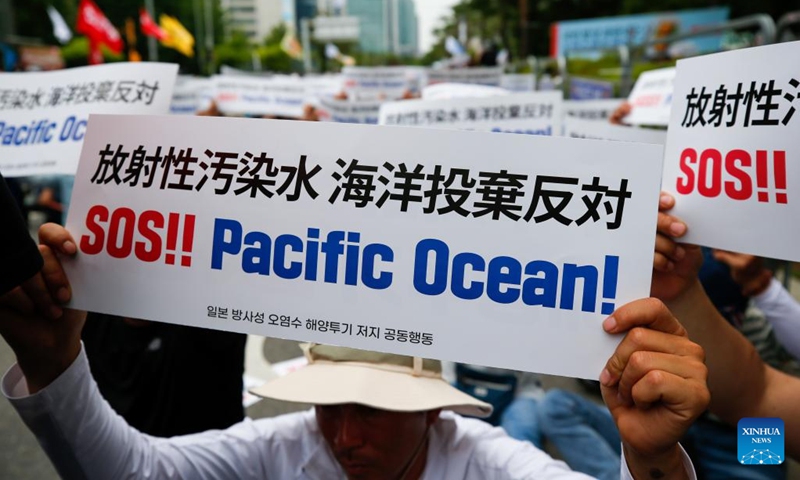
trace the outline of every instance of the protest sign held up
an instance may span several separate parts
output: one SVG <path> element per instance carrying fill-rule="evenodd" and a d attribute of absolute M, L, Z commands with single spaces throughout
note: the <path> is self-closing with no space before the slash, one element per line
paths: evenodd
<path fill-rule="evenodd" d="M 539 135 L 559 135 L 562 127 L 562 93 L 553 91 L 532 93 L 512 94 L 479 98 L 459 98 L 436 100 L 412 100 L 385 104 L 381 107 L 379 124 L 474 130 Z"/>
<path fill-rule="evenodd" d="M 800 114 L 795 113 L 800 105 L 800 76 L 795 63 L 784 60 L 800 56 L 800 41 L 680 60 L 665 154 L 664 188 L 677 195 L 674 213 L 690 224 L 687 242 L 780 259 L 800 261 L 797 191 L 800 187 L 800 171 L 797 166 L 800 155 L 800 138 L 796 135 Z"/>
<path fill-rule="evenodd" d="M 126 63 L 79 68 L 50 72 L 0 73 L 0 173 L 7 177 L 47 174 L 75 174 L 89 113 L 150 114 L 167 114 L 169 109 L 178 68 L 176 64 L 142 63 Z"/>
<path fill-rule="evenodd" d="M 67 227 L 79 242 L 79 256 L 67 265 L 74 294 L 74 307 L 129 317 L 189 324 L 204 327 L 595 379 L 618 340 L 603 333 L 599 323 L 618 306 L 648 294 L 662 151 L 661 146 L 514 135 L 324 123 L 182 117 L 97 116 L 91 119 Z"/>
<path fill-rule="evenodd" d="M 628 101 L 632 109 L 631 113 L 625 119 L 626 123 L 637 125 L 667 126 L 670 121 L 671 104 L 673 99 L 673 84 L 676 73 L 676 68 L 664 68 L 666 69 L 653 70 L 644 72 L 640 75 L 629 96 Z"/>
<path fill-rule="evenodd" d="M 601 122 L 571 117 L 565 117 L 564 124 L 564 136 L 572 138 L 583 138 L 605 140 L 636 142 L 661 145 L 665 145 L 667 133 L 666 130 L 661 130 L 624 126 L 614 125 L 607 122 Z"/>

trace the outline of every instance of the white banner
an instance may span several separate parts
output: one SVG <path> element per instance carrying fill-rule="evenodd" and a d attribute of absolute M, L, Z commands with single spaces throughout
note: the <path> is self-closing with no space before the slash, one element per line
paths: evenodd
<path fill-rule="evenodd" d="M 421 98 L 424 100 L 434 100 L 460 98 L 479 98 L 510 94 L 511 92 L 503 88 L 490 86 L 470 84 L 446 83 L 437 83 L 437 84 L 426 86 L 422 91 Z"/>
<path fill-rule="evenodd" d="M 689 227 L 686 241 L 717 248 L 800 262 L 800 137 L 797 130 L 800 125 L 800 76 L 795 59 L 800 55 L 800 42 L 788 43 L 740 50 L 679 61 L 671 119 L 665 152 L 664 188 L 677 196 L 674 214 L 686 221 Z"/>
<path fill-rule="evenodd" d="M 207 108 L 207 104 L 213 94 L 209 92 L 214 88 L 210 79 L 197 77 L 185 76 L 179 76 L 175 84 L 170 105 L 170 113 L 176 115 L 193 115 L 204 106 Z"/>
<path fill-rule="evenodd" d="M 305 83 L 300 79 L 295 79 L 285 76 L 281 77 L 263 78 L 243 76 L 227 76 L 217 75 L 212 78 L 215 93 L 214 98 L 218 108 L 224 115 L 255 115 L 280 116 L 294 118 L 301 118 L 303 111 L 303 106 L 308 94 Z"/>
<path fill-rule="evenodd" d="M 466 68 L 427 69 L 427 79 L 428 85 L 439 83 L 462 83 L 492 86 L 500 86 L 503 71 L 503 67 L 470 67 Z"/>
<path fill-rule="evenodd" d="M 601 100 L 564 100 L 565 115 L 569 117 L 575 117 L 581 119 L 587 120 L 608 122 L 613 112 L 619 108 L 625 101 L 624 99 L 605 99 Z"/>
<path fill-rule="evenodd" d="M 536 91 L 535 78 L 533 74 L 502 74 L 499 86 L 510 91 L 519 92 L 525 92 Z"/>
<path fill-rule="evenodd" d="M 630 126 L 625 126 L 613 125 L 607 122 L 601 122 L 571 117 L 565 117 L 564 124 L 564 136 L 572 138 L 579 138 L 620 141 L 635 142 L 660 145 L 665 145 L 667 133 L 666 130 L 660 130 Z"/>
<path fill-rule="evenodd" d="M 562 123 L 562 96 L 560 92 L 538 92 L 525 94 L 513 94 L 480 98 L 464 98 L 440 100 L 415 100 L 387 103 L 381 107 L 379 124 L 475 130 L 540 135 L 557 135 L 561 133 Z"/>
<path fill-rule="evenodd" d="M 367 100 L 361 101 L 339 100 L 328 98 L 320 98 L 318 104 L 317 111 L 320 121 L 328 121 L 340 123 L 371 124 L 377 124 L 381 105 L 383 102 L 376 100 L 369 101 Z"/>
<path fill-rule="evenodd" d="M 655 224 L 660 184 L 662 147 L 649 145 L 440 130 L 225 118 L 105 116 L 91 119 L 67 225 L 78 243 L 79 256 L 65 261 L 73 291 L 73 307 L 137 318 L 554 374 L 596 378 L 620 338 L 604 334 L 601 323 L 617 306 L 649 294 Z M 134 159 L 175 158 L 135 177 L 117 181 Z"/>
<path fill-rule="evenodd" d="M 409 73 L 405 67 L 343 67 L 342 72 L 344 78 L 343 87 L 348 99 L 361 100 L 373 100 L 377 99 L 392 100 L 401 98 L 406 92 L 412 90 L 413 75 Z"/>
<path fill-rule="evenodd" d="M 676 73 L 676 68 L 663 68 L 665 69 L 652 70 L 641 73 L 628 98 L 631 108 L 631 112 L 623 121 L 628 124 L 641 125 L 668 126 L 670 119 L 670 114 L 673 95 L 673 85 Z"/>
<path fill-rule="evenodd" d="M 168 114 L 178 66 L 164 63 L 116 63 L 107 65 L 84 67 L 48 72 L 0 73 L 0 172 L 7 177 L 35 175 L 65 174 L 72 175 L 76 171 L 89 113 Z"/>

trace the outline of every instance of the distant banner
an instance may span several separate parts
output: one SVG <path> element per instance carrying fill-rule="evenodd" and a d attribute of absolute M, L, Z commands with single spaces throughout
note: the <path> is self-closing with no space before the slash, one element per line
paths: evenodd
<path fill-rule="evenodd" d="M 328 121 L 340 123 L 369 124 L 377 124 L 378 122 L 380 107 L 383 102 L 376 100 L 371 101 L 365 100 L 361 101 L 339 100 L 328 98 L 320 98 L 317 111 L 320 121 Z"/>
<path fill-rule="evenodd" d="M 342 71 L 343 77 L 343 89 L 349 99 L 358 100 L 373 100 L 377 99 L 392 100 L 402 98 L 405 93 L 412 90 L 412 78 L 407 71 L 406 67 L 344 67 Z"/>
<path fill-rule="evenodd" d="M 634 142 L 661 145 L 665 145 L 667 133 L 666 130 L 659 130 L 628 126 L 613 125 L 607 122 L 601 122 L 581 119 L 573 117 L 565 117 L 564 124 L 564 136 L 572 138 L 579 138 Z"/>
<path fill-rule="evenodd" d="M 666 68 L 664 69 L 652 70 L 644 72 L 639 76 L 635 85 L 629 96 L 628 101 L 631 107 L 631 112 L 623 121 L 630 124 L 639 125 L 667 126 L 670 121 L 671 108 L 673 96 L 673 85 L 676 73 L 676 68 Z"/>
<path fill-rule="evenodd" d="M 278 116 L 294 118 L 302 117 L 303 105 L 308 94 L 305 84 L 301 81 L 286 77 L 278 78 L 264 78 L 241 76 L 230 77 L 219 75 L 212 77 L 214 88 L 214 99 L 219 110 L 226 115 L 243 115 Z"/>
<path fill-rule="evenodd" d="M 614 84 L 610 82 L 576 77 L 569 77 L 569 97 L 573 100 L 587 100 L 612 98 L 614 95 Z"/>
<path fill-rule="evenodd" d="M 534 74 L 504 74 L 501 76 L 500 87 L 513 92 L 528 92 L 536 90 L 536 84 Z"/>
<path fill-rule="evenodd" d="M 87 135 L 67 224 L 78 245 L 78 256 L 63 260 L 71 282 L 74 308 L 134 318 L 552 374 L 596 378 L 622 337 L 605 334 L 600 323 L 620 305 L 649 295 L 662 154 L 661 146 L 472 132 L 307 122 L 253 121 L 231 118 L 188 117 L 92 116 Z M 123 176 L 140 157 L 153 167 Z"/>
<path fill-rule="evenodd" d="M 730 8 L 726 7 L 655 13 L 577 20 L 564 21 L 553 24 L 551 30 L 551 57 L 557 57 L 576 51 L 609 49 L 624 45 L 636 45 L 682 33 L 688 33 L 700 27 L 719 24 L 728 20 Z M 711 36 L 706 35 L 670 44 L 657 43 L 648 48 L 646 54 L 651 58 L 661 58 L 690 55 L 717 50 L 721 47 L 721 35 Z"/>
<path fill-rule="evenodd" d="M 686 242 L 771 258 L 800 261 L 800 135 L 800 75 L 796 59 L 800 58 L 800 41 L 739 50 L 678 61 L 673 107 L 665 153 L 664 188 L 676 194 L 675 215 L 688 223 Z"/>
<path fill-rule="evenodd" d="M 0 73 L 0 172 L 6 177 L 76 173 L 89 113 L 154 114 L 168 114 L 178 68 L 176 64 L 154 63 L 116 63 L 112 64 L 47 72 Z"/>
<path fill-rule="evenodd" d="M 211 79 L 187 76 L 179 76 L 175 84 L 170 105 L 170 113 L 176 115 L 193 115 L 198 111 L 205 108 L 213 95 L 211 91 L 213 87 Z"/>
<path fill-rule="evenodd" d="M 536 92 L 538 93 L 514 94 L 482 98 L 463 98 L 444 100 L 416 100 L 388 103 L 381 107 L 379 124 L 446 128 L 539 135 L 559 135 L 562 127 L 562 94 L 558 92 Z"/>
<path fill-rule="evenodd" d="M 607 122 L 611 116 L 625 101 L 624 99 L 607 99 L 605 100 L 568 100 L 564 102 L 565 113 L 567 117 L 573 117 L 581 119 L 597 121 L 603 121 Z"/>
<path fill-rule="evenodd" d="M 421 98 L 424 100 L 435 100 L 461 98 L 478 98 L 512 94 L 509 90 L 498 87 L 470 84 L 448 83 L 437 83 L 439 84 L 430 85 L 423 88 Z"/>
<path fill-rule="evenodd" d="M 440 83 L 461 83 L 492 86 L 500 86 L 503 69 L 502 67 L 468 67 L 470 68 L 427 69 L 427 79 L 428 85 Z"/>

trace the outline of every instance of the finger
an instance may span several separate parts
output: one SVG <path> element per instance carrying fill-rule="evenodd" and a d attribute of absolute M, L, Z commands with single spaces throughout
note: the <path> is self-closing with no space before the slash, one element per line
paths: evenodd
<path fill-rule="evenodd" d="M 73 255 L 77 253 L 77 247 L 71 235 L 63 226 L 53 223 L 46 223 L 39 228 L 39 242 L 46 245 L 62 254 L 69 255 Z"/>
<path fill-rule="evenodd" d="M 37 310 L 46 317 L 55 319 L 60 318 L 63 313 L 62 309 L 57 305 L 55 300 L 47 286 L 41 272 L 40 272 L 24 282 L 21 287 L 25 294 L 32 302 Z M 45 248 L 49 253 L 49 248 L 39 245 L 40 254 Z"/>
<path fill-rule="evenodd" d="M 653 370 L 648 373 L 632 387 L 632 401 L 638 408 L 648 408 L 657 403 L 668 405 L 673 413 L 683 416 L 685 421 L 690 422 L 706 410 L 710 402 L 710 393 L 705 383 L 695 379 L 686 379 L 671 373 L 657 370 Z"/>
<path fill-rule="evenodd" d="M 659 198 L 659 211 L 664 212 L 669 210 L 673 208 L 675 204 L 675 200 L 673 196 L 667 192 L 662 191 Z"/>
<path fill-rule="evenodd" d="M 675 264 L 667 257 L 661 253 L 655 252 L 654 255 L 653 268 L 658 271 L 663 272 L 669 272 L 675 269 Z"/>
<path fill-rule="evenodd" d="M 626 401 L 632 401 L 632 387 L 651 371 L 658 370 L 670 373 L 685 379 L 694 379 L 706 382 L 707 370 L 701 359 L 651 351 L 637 351 L 632 353 L 618 383 L 619 394 Z"/>
<path fill-rule="evenodd" d="M 670 237 L 680 237 L 684 236 L 687 230 L 686 224 L 677 218 L 659 211 L 657 223 L 657 232 Z"/>
<path fill-rule="evenodd" d="M 0 305 L 13 309 L 20 313 L 27 314 L 32 314 L 35 310 L 35 306 L 32 300 L 28 297 L 20 286 L 18 286 L 0 297 Z"/>
<path fill-rule="evenodd" d="M 748 265 L 754 258 L 754 257 L 721 250 L 717 250 L 713 250 L 713 255 L 715 259 L 728 265 L 733 268 L 742 268 Z"/>
<path fill-rule="evenodd" d="M 71 298 L 71 287 L 60 261 L 53 251 L 48 247 L 44 245 L 40 245 L 40 251 L 45 262 L 42 271 L 42 275 L 52 297 L 62 303 L 67 303 Z"/>
<path fill-rule="evenodd" d="M 683 246 L 682 246 L 670 238 L 660 234 L 656 236 L 655 251 L 667 257 L 671 260 L 678 262 L 682 260 L 686 256 L 686 252 Z"/>
<path fill-rule="evenodd" d="M 643 328 L 634 328 L 626 336 L 606 363 L 605 369 L 608 373 L 604 375 L 606 387 L 617 385 L 631 358 L 636 352 L 654 352 L 687 357 L 701 361 L 704 357 L 704 351 L 700 346 L 690 341 L 686 337 Z"/>
<path fill-rule="evenodd" d="M 655 298 L 644 298 L 629 303 L 619 308 L 609 317 L 604 321 L 603 326 L 608 333 L 620 333 L 630 330 L 635 327 L 645 327 L 649 329 L 680 336 L 687 336 L 686 331 L 669 310 L 661 301 Z"/>

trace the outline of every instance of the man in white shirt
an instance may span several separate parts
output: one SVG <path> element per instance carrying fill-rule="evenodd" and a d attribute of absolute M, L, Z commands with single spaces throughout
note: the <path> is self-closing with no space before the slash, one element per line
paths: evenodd
<path fill-rule="evenodd" d="M 348 479 L 476 479 L 585 478 L 526 442 L 509 439 L 501 430 L 444 410 L 475 415 L 489 415 L 491 407 L 454 389 L 442 380 L 439 362 L 412 357 L 317 345 L 306 347 L 309 366 L 257 389 L 254 393 L 283 400 L 315 404 L 313 411 L 254 421 L 247 420 L 228 429 L 166 439 L 147 436 L 128 426 L 102 399 L 91 376 L 79 338 L 86 313 L 67 309 L 55 320 L 36 316 L 34 302 L 19 288 L 0 298 L 0 332 L 15 352 L 18 362 L 2 379 L 2 390 L 37 437 L 62 477 L 109 479 L 145 478 Z M 619 429 L 623 444 L 622 478 L 695 478 L 691 463 L 677 441 L 709 403 L 702 349 L 688 339 L 683 328 L 660 302 L 648 298 L 620 308 L 602 326 L 615 334 L 634 327 L 621 343 L 600 376 L 604 397 Z M 74 254 L 74 241 L 63 227 L 47 224 L 40 232 L 45 263 L 42 274 L 53 296 L 63 302 L 70 298 L 69 284 L 55 252 L 65 255 Z M 202 402 L 203 385 L 199 385 L 193 394 L 196 401 Z"/>

